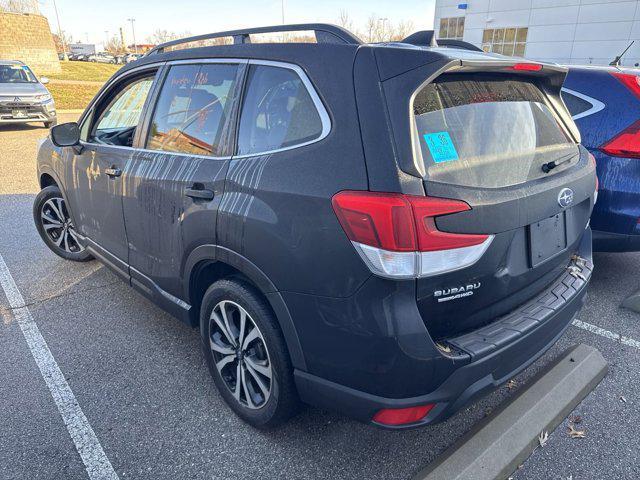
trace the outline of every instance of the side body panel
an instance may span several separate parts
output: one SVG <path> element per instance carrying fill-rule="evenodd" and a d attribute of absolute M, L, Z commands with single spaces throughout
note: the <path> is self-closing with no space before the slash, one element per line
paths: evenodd
<path fill-rule="evenodd" d="M 311 144 L 261 155 L 234 157 L 230 165 L 225 187 L 225 194 L 219 208 L 218 227 L 218 244 L 247 258 L 272 281 L 277 290 L 335 297 L 349 296 L 371 275 L 350 244 L 332 209 L 331 198 L 336 192 L 347 189 L 367 190 L 367 180 L 361 144 L 352 85 L 353 49 L 334 48 L 322 50 L 314 58 L 305 58 L 306 74 L 328 112 L 331 128 L 327 136 Z M 335 65 L 329 76 L 325 70 L 328 64 Z M 293 58 L 289 63 L 296 64 Z"/>

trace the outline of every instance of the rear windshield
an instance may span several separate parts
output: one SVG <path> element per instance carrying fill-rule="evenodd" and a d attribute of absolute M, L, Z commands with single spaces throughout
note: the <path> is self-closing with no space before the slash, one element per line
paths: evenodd
<path fill-rule="evenodd" d="M 419 91 L 414 100 L 415 134 L 420 145 L 420 152 L 426 168 L 428 180 L 471 187 L 497 188 L 517 185 L 547 175 L 542 170 L 542 165 L 555 160 L 559 165 L 552 173 L 559 172 L 577 162 L 579 149 L 561 126 L 540 89 L 532 82 L 508 76 L 473 74 L 445 74 Z"/>

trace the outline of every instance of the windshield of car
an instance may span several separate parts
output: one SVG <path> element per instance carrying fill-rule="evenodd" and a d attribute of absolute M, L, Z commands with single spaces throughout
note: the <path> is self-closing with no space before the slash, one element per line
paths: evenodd
<path fill-rule="evenodd" d="M 37 83 L 36 77 L 28 67 L 24 65 L 0 65 L 0 83 Z"/>

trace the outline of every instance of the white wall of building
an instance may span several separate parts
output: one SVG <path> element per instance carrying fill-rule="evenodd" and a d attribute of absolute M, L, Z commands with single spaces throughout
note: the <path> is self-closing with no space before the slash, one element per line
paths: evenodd
<path fill-rule="evenodd" d="M 635 43 L 622 59 L 622 65 L 633 66 L 640 61 L 640 0 L 436 0 L 434 29 L 439 37 L 440 18 L 465 16 L 464 40 L 481 47 L 484 29 L 528 27 L 525 56 L 530 59 L 568 64 L 586 64 L 607 65 L 635 39 Z M 469 5 L 466 11 L 457 7 L 462 3 Z"/>

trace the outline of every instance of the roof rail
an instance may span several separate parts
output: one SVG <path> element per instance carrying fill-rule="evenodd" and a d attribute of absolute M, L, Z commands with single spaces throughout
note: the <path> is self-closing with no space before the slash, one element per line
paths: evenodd
<path fill-rule="evenodd" d="M 360 39 L 344 28 L 335 25 L 315 23 L 299 24 L 283 25 L 235 30 L 199 35 L 171 41 L 161 44 L 148 51 L 146 55 L 157 53 L 163 53 L 167 48 L 182 44 L 224 37 L 232 37 L 235 44 L 246 44 L 251 43 L 250 36 L 252 34 L 304 31 L 314 31 L 317 43 L 338 43 L 358 45 L 362 43 Z"/>
<path fill-rule="evenodd" d="M 456 48 L 473 51 L 483 52 L 483 50 L 477 46 L 465 41 L 453 39 L 438 39 L 437 42 L 438 46 L 442 46 L 452 48 Z"/>

